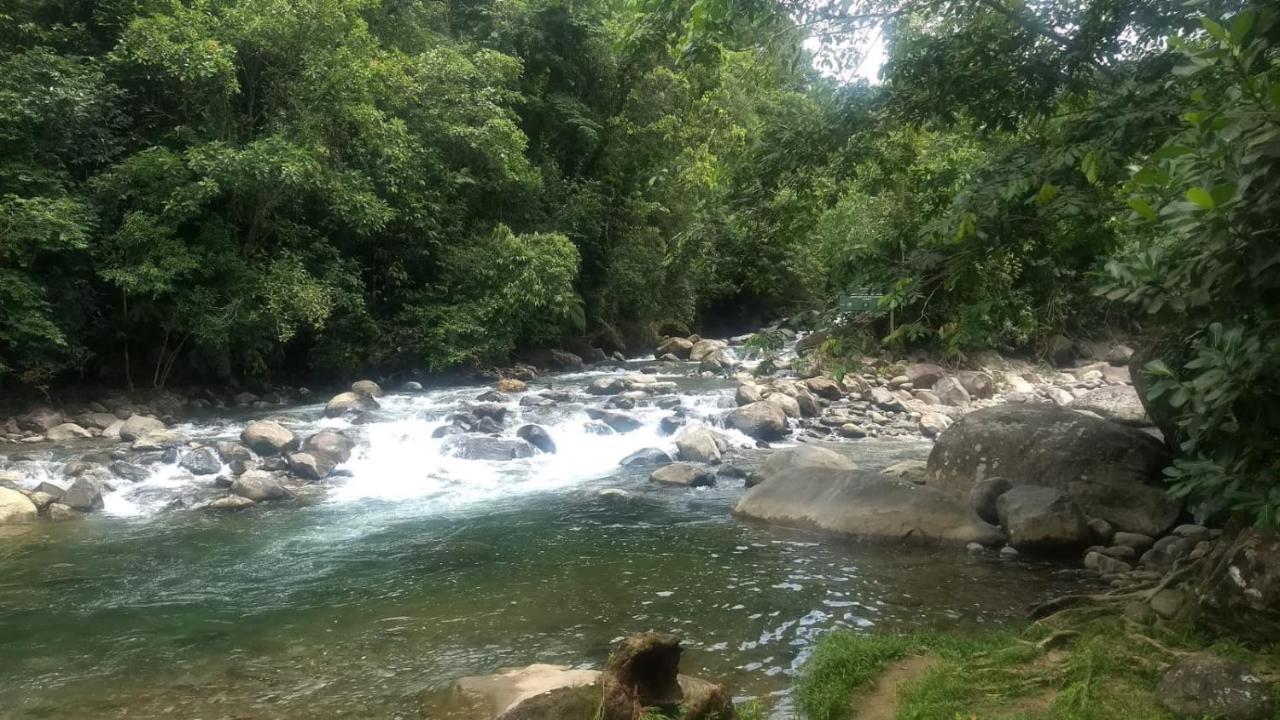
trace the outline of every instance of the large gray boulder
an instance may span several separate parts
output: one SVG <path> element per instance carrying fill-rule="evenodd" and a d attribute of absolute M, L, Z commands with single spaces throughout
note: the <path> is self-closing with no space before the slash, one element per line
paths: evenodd
<path fill-rule="evenodd" d="M 999 496 L 996 505 L 999 520 L 1007 535 L 1009 544 L 1021 552 L 1048 554 L 1066 553 L 1079 550 L 1089 544 L 1090 536 L 1086 519 L 1062 490 L 1029 485 L 1021 485 L 1010 489 Z"/>
<path fill-rule="evenodd" d="M 780 391 L 776 391 L 771 393 L 766 397 L 764 402 L 776 405 L 784 414 L 787 418 L 798 419 L 802 416 L 801 408 L 797 399 Z"/>
<path fill-rule="evenodd" d="M 1169 497 L 1161 485 L 1162 471 L 1169 459 L 1163 444 L 1143 432 L 1095 417 L 1045 404 L 995 406 L 967 414 L 940 435 L 929 457 L 927 484 L 959 499 L 967 499 L 975 483 L 990 477 L 1004 477 L 1014 485 L 1031 484 L 1063 490 L 1087 517 L 1104 519 L 1116 529 L 1158 537 L 1175 524 L 1181 512 L 1181 503 Z"/>
<path fill-rule="evenodd" d="M 291 431 L 274 421 L 256 421 L 249 424 L 241 433 L 240 438 L 243 443 L 257 453 L 266 456 L 280 454 L 296 448 L 298 444 L 298 437 Z"/>
<path fill-rule="evenodd" d="M 761 401 L 745 405 L 729 413 L 725 421 L 727 427 L 737 430 L 752 438 L 763 440 L 775 440 L 785 436 L 788 431 L 787 418 L 782 409 L 776 405 L 767 401 Z"/>
<path fill-rule="evenodd" d="M 191 451 L 182 457 L 179 466 L 195 475 L 208 475 L 217 474 L 222 469 L 222 463 L 219 457 L 213 449 L 208 447 L 201 447 Z"/>
<path fill-rule="evenodd" d="M 365 379 L 353 382 L 350 391 L 373 398 L 382 397 L 384 393 L 383 389 L 374 381 Z"/>
<path fill-rule="evenodd" d="M 969 392 L 957 377 L 944 377 L 936 382 L 932 387 L 932 391 L 939 399 L 942 404 L 955 407 L 964 407 L 970 405 L 971 397 Z"/>
<path fill-rule="evenodd" d="M 349 461 L 356 442 L 343 432 L 332 428 L 325 428 L 310 436 L 301 446 L 302 452 L 309 454 L 332 467 Z"/>
<path fill-rule="evenodd" d="M 526 424 L 517 429 L 516 433 L 517 437 L 526 441 L 542 452 L 550 454 L 556 453 L 557 447 L 549 432 L 542 426 L 535 424 Z"/>
<path fill-rule="evenodd" d="M 91 512 L 101 510 L 105 505 L 101 486 L 98 482 L 82 476 L 76 478 L 72 483 L 63 493 L 57 501 L 73 509 L 82 512 Z"/>
<path fill-rule="evenodd" d="M 837 471 L 856 469 L 856 464 L 848 457 L 828 448 L 812 444 L 806 444 L 773 452 L 746 480 L 746 487 L 753 487 L 762 483 L 778 480 L 783 480 L 791 474 L 802 468 L 816 468 Z"/>
<path fill-rule="evenodd" d="M 532 457 L 536 451 L 532 444 L 522 438 L 504 438 L 479 435 L 455 435 L 449 437 L 444 443 L 442 452 L 459 458 L 471 460 L 505 461 L 522 458 Z"/>
<path fill-rule="evenodd" d="M 728 348 L 728 343 L 721 340 L 703 339 L 693 344 L 687 359 L 696 362 L 700 362 L 714 353 Z"/>
<path fill-rule="evenodd" d="M 695 344 L 686 338 L 674 337 L 670 337 L 657 347 L 655 353 L 655 357 L 660 359 L 666 355 L 670 354 L 679 359 L 688 359 Z"/>
<path fill-rule="evenodd" d="M 938 365 L 931 363 L 917 363 L 907 367 L 904 373 L 915 389 L 931 389 L 936 382 L 946 376 L 946 371 Z"/>
<path fill-rule="evenodd" d="M 962 502 L 935 489 L 898 480 L 880 473 L 856 470 L 833 471 L 828 468 L 799 468 L 780 480 L 763 482 L 749 489 L 734 510 L 739 515 L 790 526 L 808 527 L 867 539 L 962 545 L 974 542 L 989 546 L 1002 543 L 1004 538 L 1000 530 L 981 520 Z"/>

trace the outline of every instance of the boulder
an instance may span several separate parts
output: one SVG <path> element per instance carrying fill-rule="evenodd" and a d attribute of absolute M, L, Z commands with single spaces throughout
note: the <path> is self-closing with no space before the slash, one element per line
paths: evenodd
<path fill-rule="evenodd" d="M 118 435 L 121 440 L 128 441 L 133 441 L 149 434 L 165 430 L 165 424 L 157 418 L 134 414 L 124 421 L 119 428 Z"/>
<path fill-rule="evenodd" d="M 618 433 L 626 433 L 635 431 L 642 427 L 642 423 L 633 416 L 618 412 L 600 409 L 588 408 L 586 412 L 591 419 L 602 422 Z"/>
<path fill-rule="evenodd" d="M 996 502 L 999 521 L 1007 534 L 1009 544 L 1022 553 L 1060 554 L 1075 551 L 1088 545 L 1090 541 L 1089 529 L 1085 518 L 1064 492 L 1056 489 L 1029 485 L 1018 485 L 1001 494 Z"/>
<path fill-rule="evenodd" d="M 721 443 L 712 430 L 702 425 L 694 425 L 683 428 L 674 438 L 677 448 L 677 455 L 680 460 L 690 462 L 715 464 L 721 461 Z"/>
<path fill-rule="evenodd" d="M 98 483 L 85 477 L 78 477 L 72 483 L 62 494 L 58 499 L 58 502 L 72 509 L 83 512 L 89 512 L 101 510 L 104 506 L 104 500 L 102 494 L 102 489 Z"/>
<path fill-rule="evenodd" d="M 34 409 L 14 419 L 20 429 L 42 434 L 66 421 L 62 413 L 46 407 Z"/>
<path fill-rule="evenodd" d="M 761 401 L 765 398 L 759 386 L 752 384 L 745 384 L 738 387 L 735 393 L 735 402 L 738 406 L 742 406 Z"/>
<path fill-rule="evenodd" d="M 715 473 L 702 465 L 685 462 L 677 462 L 660 467 L 651 474 L 649 480 L 654 483 L 662 485 L 692 487 L 715 486 Z"/>
<path fill-rule="evenodd" d="M 764 402 L 773 404 L 779 408 L 787 418 L 799 419 L 802 415 L 799 403 L 796 398 L 780 392 L 773 392 L 766 397 Z"/>
<path fill-rule="evenodd" d="M 927 461 L 919 460 L 904 460 L 884 468 L 882 472 L 890 477 L 918 484 L 925 484 L 927 469 Z"/>
<path fill-rule="evenodd" d="M 821 408 L 815 396 L 806 390 L 803 390 L 793 398 L 799 407 L 801 417 L 808 418 L 818 417 L 821 413 Z"/>
<path fill-rule="evenodd" d="M 38 515 L 38 507 L 24 494 L 11 488 L 0 486 L 0 525 L 34 522 Z"/>
<path fill-rule="evenodd" d="M 215 511 L 234 511 L 247 509 L 253 507 L 256 503 L 251 499 L 237 495 L 228 495 L 211 501 L 203 506 L 203 509 Z"/>
<path fill-rule="evenodd" d="M 1244 529 L 1233 537 L 1220 540 L 1216 549 L 1204 561 L 1205 569 L 1194 585 L 1196 602 L 1193 606 L 1195 622 L 1210 633 L 1252 638 L 1259 642 L 1280 643 L 1280 537 L 1269 536 L 1252 529 Z"/>
<path fill-rule="evenodd" d="M 1053 335 L 1045 340 L 1043 346 L 1044 357 L 1056 367 L 1067 367 L 1076 356 L 1076 349 L 1074 343 L 1069 339 L 1061 335 Z"/>
<path fill-rule="evenodd" d="M 1141 426 L 1150 425 L 1145 409 L 1134 387 L 1129 385 L 1107 385 L 1086 392 L 1075 399 L 1072 405 L 1076 409 L 1090 411 L 1110 420 L 1129 425 Z"/>
<path fill-rule="evenodd" d="M 955 378 L 968 393 L 971 398 L 978 399 L 988 399 L 993 397 L 995 393 L 995 383 L 991 375 L 985 372 L 977 371 L 963 371 L 956 373 Z"/>
<path fill-rule="evenodd" d="M 728 346 L 727 342 L 720 340 L 715 340 L 705 339 L 694 343 L 689 352 L 688 359 L 694 362 L 700 362 L 717 351 L 725 350 Z"/>
<path fill-rule="evenodd" d="M 685 338 L 673 337 L 662 342 L 654 352 L 655 358 L 661 359 L 665 355 L 672 355 L 679 359 L 688 359 L 694 347 L 694 343 Z"/>
<path fill-rule="evenodd" d="M 988 477 L 1004 477 L 1015 485 L 1032 484 L 1063 490 L 1086 516 L 1103 518 L 1117 530 L 1159 536 L 1172 526 L 1181 514 L 1181 503 L 1168 497 L 1161 485 L 1163 469 L 1169 460 L 1163 444 L 1143 432 L 1081 413 L 1045 404 L 991 406 L 965 415 L 939 437 L 929 457 L 928 485 L 958 498 L 967 498 L 975 483 Z"/>
<path fill-rule="evenodd" d="M 642 466 L 665 465 L 670 464 L 674 461 L 664 450 L 654 447 L 650 447 L 641 449 L 629 454 L 620 461 L 619 465 L 628 467 L 635 466 Z"/>
<path fill-rule="evenodd" d="M 936 382 L 932 387 L 932 391 L 939 399 L 942 404 L 955 407 L 967 407 L 971 401 L 971 396 L 959 379 L 952 377 L 944 377 Z"/>
<path fill-rule="evenodd" d="M 938 365 L 931 363 L 916 363 L 907 367 L 904 374 L 915 389 L 931 389 L 937 381 L 946 376 L 946 371 Z"/>
<path fill-rule="evenodd" d="M 994 477 L 984 479 L 974 483 L 969 494 L 969 505 L 981 519 L 995 525 L 999 525 L 998 498 L 1014 486 L 1011 482 L 1003 478 Z"/>
<path fill-rule="evenodd" d="M 350 388 L 352 392 L 356 393 L 360 395 L 373 398 L 383 397 L 384 393 L 383 389 L 375 381 L 365 379 L 353 382 Z"/>
<path fill-rule="evenodd" d="M 1155 694 L 1158 703 L 1180 718 L 1224 720 L 1271 720 L 1275 717 L 1276 705 L 1268 682 L 1244 664 L 1208 653 L 1199 653 L 1179 660 L 1163 675 Z"/>
<path fill-rule="evenodd" d="M 918 424 L 918 428 L 922 435 L 928 438 L 935 438 L 942 434 L 953 422 L 949 417 L 940 413 L 932 412 L 923 415 Z"/>
<path fill-rule="evenodd" d="M 354 448 L 355 441 L 344 433 L 332 428 L 325 428 L 307 438 L 300 450 L 330 464 L 330 468 L 348 461 Z"/>
<path fill-rule="evenodd" d="M 403 391 L 413 393 L 422 392 L 424 388 L 420 382 L 414 381 L 407 381 L 402 387 Z"/>
<path fill-rule="evenodd" d="M 981 520 L 964 503 L 935 489 L 898 480 L 880 473 L 856 470 L 835 471 L 825 468 L 801 468 L 786 475 L 786 481 L 760 483 L 749 490 L 734 508 L 737 514 L 784 525 L 814 528 L 867 539 L 965 545 L 974 541 L 988 547 L 1004 541 L 1001 531 Z"/>
<path fill-rule="evenodd" d="M 319 457 L 309 452 L 295 452 L 287 455 L 286 459 L 290 471 L 298 477 L 310 480 L 320 480 L 327 476 L 333 469 L 333 463 L 326 457 Z"/>
<path fill-rule="evenodd" d="M 537 449 L 545 453 L 554 454 L 557 450 L 556 445 L 549 432 L 542 426 L 535 424 L 526 424 L 517 429 L 516 434 L 517 437 L 527 442 Z"/>
<path fill-rule="evenodd" d="M 804 468 L 815 468 L 836 471 L 857 469 L 853 460 L 831 449 L 814 444 L 804 444 L 774 452 L 752 473 L 746 479 L 746 487 L 752 487 L 767 482 L 784 482 L 788 476 Z"/>
<path fill-rule="evenodd" d="M 176 461 L 177 448 L 186 445 L 190 439 L 184 434 L 175 430 L 166 430 L 148 433 L 133 441 L 131 449 L 139 451 L 171 450 L 172 459 L 166 462 Z"/>
<path fill-rule="evenodd" d="M 81 438 L 88 438 L 93 437 L 91 433 L 79 425 L 74 423 L 63 423 L 48 429 L 44 434 L 46 439 L 52 441 L 63 441 Z"/>
<path fill-rule="evenodd" d="M 358 414 L 378 409 L 380 405 L 370 396 L 355 392 L 344 392 L 332 397 L 326 405 L 323 412 L 324 416 L 330 418 L 339 417 L 349 414 Z"/>
<path fill-rule="evenodd" d="M 778 405 L 765 401 L 761 401 L 745 405 L 729 413 L 725 420 L 726 426 L 758 440 L 775 440 L 783 437 L 788 433 L 787 417 Z"/>
<path fill-rule="evenodd" d="M 503 393 L 519 393 L 527 390 L 527 384 L 523 381 L 512 378 L 502 378 L 498 380 L 496 387 L 497 391 Z"/>
<path fill-rule="evenodd" d="M 255 452 L 263 456 L 276 455 L 295 449 L 298 445 L 298 439 L 295 434 L 278 423 L 273 421 L 253 421 L 240 433 L 240 438 L 243 443 Z"/>
<path fill-rule="evenodd" d="M 627 384 L 623 378 L 615 376 L 602 377 L 597 378 L 591 382 L 587 389 L 590 394 L 597 395 L 616 395 L 627 391 Z"/>
<path fill-rule="evenodd" d="M 251 470 L 235 478 L 230 487 L 230 493 L 255 502 L 283 499 L 289 497 L 290 493 L 272 473 L 256 470 Z"/>
<path fill-rule="evenodd" d="M 901 399 L 886 387 L 872 387 L 867 390 L 863 396 L 865 400 L 871 403 L 880 409 L 892 412 L 902 412 L 905 408 Z"/>
<path fill-rule="evenodd" d="M 507 438 L 473 435 L 454 435 L 447 438 L 443 445 L 443 453 L 463 459 L 474 460 L 505 461 L 533 456 L 536 452 L 535 446 L 523 438 Z"/>
<path fill-rule="evenodd" d="M 815 395 L 824 399 L 833 401 L 842 399 L 844 394 L 841 388 L 836 382 L 829 378 L 819 376 L 807 379 L 803 383 L 806 388 Z"/>
<path fill-rule="evenodd" d="M 214 450 L 207 447 L 201 447 L 191 451 L 182 457 L 179 466 L 197 476 L 216 474 L 222 470 L 222 462 Z"/>
<path fill-rule="evenodd" d="M 102 430 L 107 428 L 118 422 L 118 418 L 109 413 L 91 412 L 81 415 L 80 422 L 81 426 Z"/>

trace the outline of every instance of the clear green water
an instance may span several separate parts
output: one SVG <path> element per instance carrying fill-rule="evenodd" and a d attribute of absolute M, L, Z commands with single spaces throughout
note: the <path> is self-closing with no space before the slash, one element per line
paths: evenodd
<path fill-rule="evenodd" d="M 739 696 L 784 692 L 816 635 L 833 627 L 902 628 L 1006 623 L 1019 617 L 1023 606 L 1068 581 L 1048 568 L 972 558 L 958 551 L 932 551 L 853 543 L 735 520 L 728 513 L 741 487 L 688 491 L 649 487 L 642 475 L 631 474 L 449 513 L 415 512 L 415 504 L 372 501 L 267 509 L 231 516 L 175 515 L 136 519 L 97 518 L 74 524 L 44 525 L 5 536 L 0 548 L 0 715 L 6 718 L 433 717 L 433 693 L 459 676 L 534 662 L 599 665 L 616 637 L 652 628 L 680 633 L 689 647 L 683 670 L 728 681 Z M 920 454 L 919 443 L 884 443 L 878 461 Z M 629 488 L 635 495 L 626 502 L 594 496 L 605 485 Z"/>

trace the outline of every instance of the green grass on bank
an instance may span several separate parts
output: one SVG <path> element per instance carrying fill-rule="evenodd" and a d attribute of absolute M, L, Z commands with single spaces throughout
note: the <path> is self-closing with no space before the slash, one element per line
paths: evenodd
<path fill-rule="evenodd" d="M 888 668 L 915 654 L 928 659 L 915 665 L 923 670 L 903 682 L 883 717 L 904 720 L 1162 720 L 1174 717 L 1156 704 L 1154 691 L 1164 670 L 1185 653 L 1206 649 L 1243 660 L 1259 671 L 1273 674 L 1280 665 L 1280 652 L 1275 648 L 1257 650 L 1226 643 L 1208 644 L 1194 636 L 1166 633 L 1141 635 L 1117 617 L 1107 617 L 1076 627 L 1038 625 L 1021 632 L 972 637 L 942 634 L 893 635 L 844 633 L 831 635 L 821 642 L 807 666 L 796 692 L 796 703 L 804 720 L 854 720 L 854 714 Z"/>

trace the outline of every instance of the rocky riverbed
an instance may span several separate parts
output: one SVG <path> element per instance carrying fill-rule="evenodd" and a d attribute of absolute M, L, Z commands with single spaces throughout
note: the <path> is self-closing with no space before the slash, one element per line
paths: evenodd
<path fill-rule="evenodd" d="M 223 692 L 230 707 L 289 715 L 342 689 L 350 701 L 404 715 L 414 688 L 445 688 L 455 678 L 533 662 L 597 663 L 620 631 L 659 630 L 686 635 L 694 670 L 752 696 L 784 693 L 814 636 L 834 627 L 999 623 L 1064 590 L 1145 583 L 1183 558 L 1208 555 L 1218 533 L 1186 523 L 1180 507 L 1151 493 L 1164 453 L 1132 390 L 1123 345 L 1086 348 L 1064 368 L 988 355 L 968 367 L 871 358 L 843 377 L 802 374 L 791 350 L 776 358 L 777 373 L 762 374 L 741 341 L 669 338 L 652 359 L 583 361 L 564 352 L 549 357 L 557 373 L 517 367 L 477 384 L 426 390 L 415 381 L 387 387 L 366 379 L 323 399 L 295 390 L 135 399 L 109 395 L 84 404 L 34 407 L 5 421 L 0 466 L 0 523 L 7 538 L 0 622 L 13 631 L 0 646 L 24 683 L 19 714 L 82 709 L 101 696 L 141 717 L 160 716 L 163 703 L 192 708 Z M 1178 612 L 1175 595 L 1133 610 L 1147 623 Z M 324 656 L 344 658 L 361 690 L 321 668 Z M 300 660 L 319 687 L 291 674 L 290 657 Z M 46 607 L 76 608 L 74 617 L 41 619 Z M 81 665 L 70 656 L 121 659 Z M 141 662 L 145 669 L 121 683 L 121 673 Z M 261 667 L 240 678 L 243 663 Z"/>

